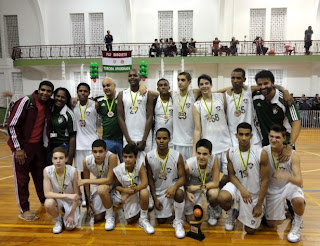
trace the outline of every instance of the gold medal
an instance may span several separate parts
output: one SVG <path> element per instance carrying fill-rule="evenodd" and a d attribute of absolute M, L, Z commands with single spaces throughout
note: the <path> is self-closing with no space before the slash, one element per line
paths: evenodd
<path fill-rule="evenodd" d="M 114 115 L 115 114 L 111 111 L 109 111 L 107 115 L 108 115 L 109 118 L 112 118 Z"/>
<path fill-rule="evenodd" d="M 248 177 L 248 172 L 249 171 L 245 170 L 243 172 L 244 177 Z"/>
<path fill-rule="evenodd" d="M 202 191 L 206 190 L 206 186 L 207 185 L 203 184 L 200 186 L 201 190 L 204 190 Z"/>
<path fill-rule="evenodd" d="M 186 119 L 186 112 L 179 112 L 178 114 L 178 118 L 181 119 Z"/>
<path fill-rule="evenodd" d="M 168 115 L 164 115 L 163 117 L 165 121 L 168 121 L 169 117 Z"/>
<path fill-rule="evenodd" d="M 237 118 L 238 117 L 241 115 L 241 111 L 240 110 L 236 110 L 234 114 Z"/>
<path fill-rule="evenodd" d="M 134 113 L 136 113 L 138 109 L 138 107 L 134 106 L 131 107 L 131 112 Z"/>
<path fill-rule="evenodd" d="M 159 178 L 165 180 L 166 178 L 166 173 L 164 172 L 162 172 L 159 174 Z"/>
<path fill-rule="evenodd" d="M 235 94 L 233 91 L 233 95 L 235 106 L 236 106 L 236 110 L 234 114 L 237 118 L 238 117 L 241 115 L 241 111 L 240 109 L 243 93 L 243 89 L 242 89 L 240 97 L 238 101 L 238 103 L 235 96 Z"/>
<path fill-rule="evenodd" d="M 210 123 L 211 121 L 212 123 L 213 119 L 212 115 L 207 115 L 206 118 Z"/>

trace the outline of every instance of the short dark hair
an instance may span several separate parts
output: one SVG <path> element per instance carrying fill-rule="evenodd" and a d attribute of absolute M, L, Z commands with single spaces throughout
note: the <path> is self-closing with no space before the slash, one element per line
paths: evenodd
<path fill-rule="evenodd" d="M 237 127 L 237 133 L 238 133 L 240 128 L 245 129 L 249 129 L 252 133 L 252 127 L 249 123 L 245 122 L 240 123 Z"/>
<path fill-rule="evenodd" d="M 255 77 L 255 79 L 256 83 L 258 79 L 265 78 L 269 78 L 272 83 L 274 83 L 275 79 L 274 80 L 274 76 L 272 72 L 268 70 L 263 70 L 259 72 L 258 72 Z"/>
<path fill-rule="evenodd" d="M 160 78 L 157 82 L 157 87 L 160 81 L 166 81 L 169 87 L 170 85 L 170 84 L 168 80 L 164 78 Z"/>
<path fill-rule="evenodd" d="M 65 92 L 66 96 L 67 99 L 66 104 L 70 109 L 71 107 L 71 96 L 69 91 L 68 90 L 68 89 L 61 87 L 57 88 L 54 92 L 54 98 L 56 94 L 61 90 Z"/>
<path fill-rule="evenodd" d="M 130 72 L 134 71 L 137 75 L 138 74 L 139 77 L 141 78 L 140 72 L 136 69 L 132 68 L 132 70 L 131 68 L 128 74 L 129 77 Z"/>
<path fill-rule="evenodd" d="M 163 128 L 159 128 L 156 132 L 156 137 L 158 133 L 159 132 L 167 132 L 169 139 L 171 136 L 170 132 L 167 128 L 161 127 Z"/>
<path fill-rule="evenodd" d="M 241 72 L 242 73 L 244 78 L 245 78 L 245 70 L 241 68 L 237 68 L 233 70 L 232 73 L 237 72 Z"/>
<path fill-rule="evenodd" d="M 45 81 L 40 82 L 38 90 L 39 88 L 39 91 L 41 87 L 44 86 L 48 86 L 52 88 L 52 91 L 54 91 L 54 87 L 53 83 L 47 80 L 43 80 Z"/>
<path fill-rule="evenodd" d="M 212 86 L 212 80 L 210 76 L 206 74 L 203 74 L 199 76 L 198 79 L 198 87 L 200 83 L 201 78 L 202 79 L 209 81 Z"/>
<path fill-rule="evenodd" d="M 106 142 L 105 141 L 101 139 L 99 139 L 95 140 L 92 144 L 92 149 L 95 147 L 101 147 L 105 150 L 107 149 L 106 144 Z"/>
<path fill-rule="evenodd" d="M 178 76 L 183 75 L 187 78 L 188 81 L 191 81 L 192 79 L 191 75 L 189 74 L 191 73 L 185 72 L 180 72 L 178 75 Z"/>
<path fill-rule="evenodd" d="M 210 154 L 212 151 L 212 145 L 211 141 L 210 141 L 206 139 L 200 139 L 196 144 L 196 151 L 199 147 L 203 147 L 209 150 Z"/>
<path fill-rule="evenodd" d="M 284 137 L 286 137 L 286 132 L 287 132 L 285 127 L 282 125 L 274 124 L 276 125 L 274 125 L 270 128 L 270 132 L 271 130 L 273 131 L 281 133 L 283 136 Z"/>
<path fill-rule="evenodd" d="M 67 154 L 67 150 L 63 147 L 55 147 L 52 152 L 52 157 L 53 155 L 53 154 L 59 152 L 64 154 L 66 158 Z"/>
<path fill-rule="evenodd" d="M 90 87 L 87 83 L 83 82 L 79 83 L 77 87 L 77 92 L 81 86 L 83 86 L 87 87 L 89 92 L 90 92 Z"/>
<path fill-rule="evenodd" d="M 138 154 L 138 150 L 136 145 L 132 144 L 127 144 L 123 149 L 123 154 L 129 154 L 133 153 L 136 158 Z"/>

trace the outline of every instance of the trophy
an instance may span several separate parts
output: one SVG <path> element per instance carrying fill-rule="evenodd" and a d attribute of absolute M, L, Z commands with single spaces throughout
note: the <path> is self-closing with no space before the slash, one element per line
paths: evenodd
<path fill-rule="evenodd" d="M 193 212 L 195 219 L 196 220 L 192 221 L 189 222 L 190 226 L 190 230 L 187 234 L 188 237 L 195 239 L 199 241 L 202 241 L 205 237 L 201 230 L 201 223 L 203 222 L 204 216 L 204 211 L 201 205 L 200 204 L 196 204 L 195 206 L 194 204 Z"/>

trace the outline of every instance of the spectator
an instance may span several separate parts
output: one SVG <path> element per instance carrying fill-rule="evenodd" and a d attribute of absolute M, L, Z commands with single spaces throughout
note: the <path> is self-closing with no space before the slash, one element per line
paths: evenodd
<path fill-rule="evenodd" d="M 319 94 L 316 94 L 314 98 L 312 100 L 312 110 L 320 110 L 320 99 Z"/>
<path fill-rule="evenodd" d="M 252 42 L 256 44 L 256 55 L 260 55 L 258 56 L 262 55 L 260 54 L 265 55 L 268 49 L 269 48 L 264 47 L 264 42 L 262 38 L 263 37 L 259 37 L 257 36 L 255 40 Z"/>
<path fill-rule="evenodd" d="M 216 37 L 214 41 L 213 40 L 212 49 L 212 55 L 217 56 L 218 56 L 219 48 L 219 46 L 220 40 Z"/>
<path fill-rule="evenodd" d="M 196 42 L 192 37 L 189 42 L 189 46 L 188 47 L 190 55 L 192 53 L 196 53 L 197 51 L 196 46 Z"/>
<path fill-rule="evenodd" d="M 108 30 L 107 33 L 108 34 L 104 36 L 106 37 L 104 38 L 106 46 L 107 51 L 112 51 L 112 47 L 113 37 L 110 33 L 110 30 Z"/>
<path fill-rule="evenodd" d="M 175 43 L 172 38 L 169 38 L 168 47 L 168 55 L 171 56 L 176 56 L 177 54 L 177 48 Z"/>
<path fill-rule="evenodd" d="M 313 31 L 311 26 L 310 25 L 306 31 L 305 30 L 305 35 L 304 40 L 305 44 L 304 47 L 306 51 L 306 55 L 310 55 L 310 54 L 309 50 L 312 45 L 312 37 Z"/>
<path fill-rule="evenodd" d="M 180 41 L 182 47 L 181 50 L 181 56 L 187 56 L 188 52 L 188 43 L 184 37 L 181 42 Z"/>
<path fill-rule="evenodd" d="M 230 43 L 230 51 L 232 56 L 238 55 L 237 54 L 237 44 L 239 44 L 239 41 L 234 38 L 236 37 L 232 37 L 232 39 Z"/>
<path fill-rule="evenodd" d="M 149 51 L 149 57 L 156 57 L 154 56 L 159 57 L 160 55 L 160 43 L 159 43 L 157 38 L 156 40 L 155 38 L 154 43 L 153 42 Z"/>
<path fill-rule="evenodd" d="M 160 43 L 161 47 L 160 46 L 160 51 L 166 58 L 168 54 L 168 39 L 160 39 Z"/>
<path fill-rule="evenodd" d="M 307 101 L 308 99 L 309 98 L 305 97 L 305 94 L 302 94 L 302 96 L 299 101 L 299 110 L 307 110 L 311 108 L 311 106 L 309 105 Z"/>

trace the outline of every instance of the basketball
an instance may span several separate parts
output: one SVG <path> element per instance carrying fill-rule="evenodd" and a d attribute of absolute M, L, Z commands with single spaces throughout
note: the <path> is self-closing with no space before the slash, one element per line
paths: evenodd
<path fill-rule="evenodd" d="M 196 218 L 200 218 L 202 216 L 202 212 L 201 209 L 197 208 L 195 209 L 194 209 L 193 213 Z"/>

